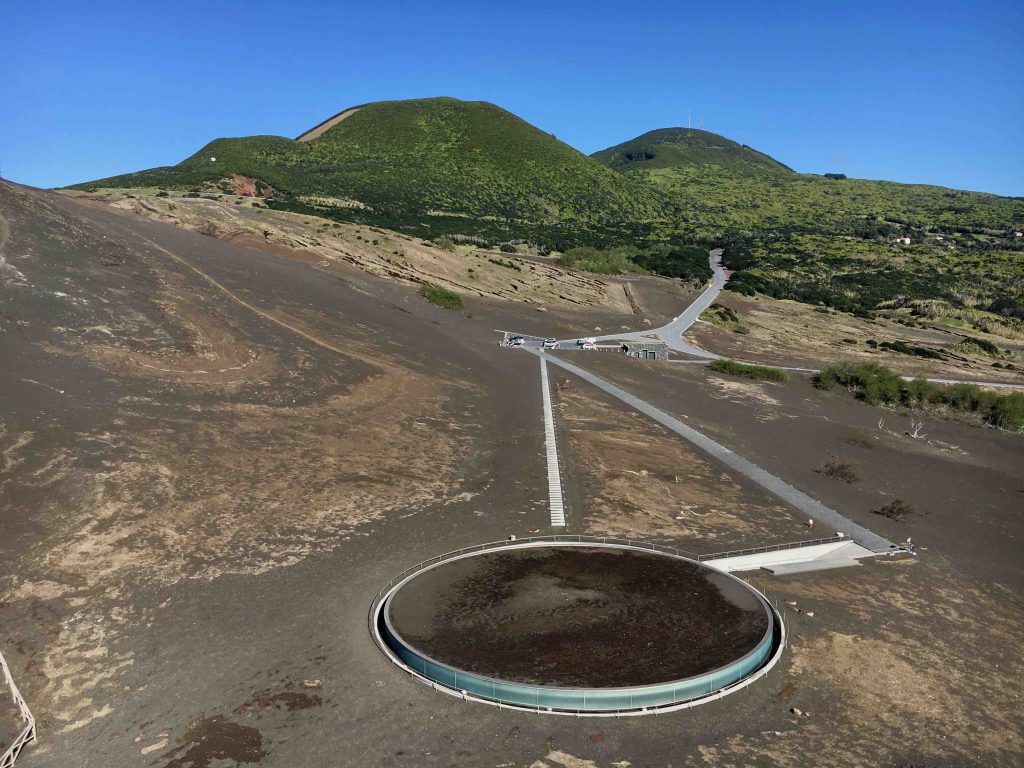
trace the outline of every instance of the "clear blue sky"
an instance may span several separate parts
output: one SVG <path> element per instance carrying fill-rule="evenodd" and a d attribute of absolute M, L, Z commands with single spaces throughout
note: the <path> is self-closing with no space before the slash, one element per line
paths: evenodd
<path fill-rule="evenodd" d="M 611 3 L 601 2 L 301 2 L 30 2 L 0 0 L 0 169 L 5 178 L 41 186 L 53 186 L 177 162 L 215 137 L 266 134 L 293 136 L 348 105 L 378 100 L 444 95 L 495 102 L 588 154 L 658 127 L 685 125 L 689 106 L 696 124 L 760 149 L 802 172 L 826 172 L 1024 195 L 1024 1 L 1010 2 L 707 2 Z"/>

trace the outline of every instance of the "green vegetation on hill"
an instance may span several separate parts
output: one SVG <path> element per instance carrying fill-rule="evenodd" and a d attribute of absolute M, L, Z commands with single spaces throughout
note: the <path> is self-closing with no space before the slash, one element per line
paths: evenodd
<path fill-rule="evenodd" d="M 919 185 L 798 174 L 759 152 L 706 132 L 666 128 L 595 154 L 594 158 L 662 190 L 680 210 L 679 235 L 691 242 L 708 242 L 725 247 L 725 264 L 735 272 L 728 288 L 745 294 L 762 293 L 861 314 L 900 309 L 915 302 L 930 301 L 948 317 L 969 315 L 968 328 L 1015 334 L 1013 318 L 1024 318 L 1024 242 L 1012 234 L 1024 225 L 1024 199 Z M 896 241 L 909 236 L 909 246 Z M 905 320 L 915 314 L 904 310 Z"/>
<path fill-rule="evenodd" d="M 701 167 L 711 166 L 739 174 L 792 175 L 793 170 L 763 153 L 714 133 L 702 130 L 683 128 L 669 128 L 651 131 L 630 141 L 595 153 L 592 157 L 617 170 L 624 171 L 676 168 L 688 166 Z"/>
<path fill-rule="evenodd" d="M 635 225 L 663 219 L 673 212 L 659 193 L 641 181 L 616 173 L 501 108 L 488 103 L 436 98 L 363 105 L 314 140 L 301 141 L 269 136 L 215 140 L 178 165 L 89 182 L 76 188 L 147 187 L 190 189 L 215 184 L 238 173 L 271 186 L 282 204 L 308 208 L 335 217 L 419 226 L 426 223 L 430 234 L 460 231 L 464 234 L 525 232 L 528 236 L 546 228 L 550 234 L 563 226 L 569 233 L 593 226 L 599 233 L 623 228 L 619 241 L 634 236 Z"/>
<path fill-rule="evenodd" d="M 702 283 L 707 281 L 712 275 L 708 260 L 707 249 L 700 246 L 682 246 L 665 243 L 656 243 L 642 247 L 632 246 L 609 247 L 602 249 L 586 246 L 571 248 L 557 258 L 557 264 L 571 269 L 602 274 L 618 274 L 636 272 L 650 272 L 691 282 Z"/>
<path fill-rule="evenodd" d="M 777 239 L 770 237 L 733 244 L 727 262 L 736 271 L 729 284 L 730 290 L 751 295 L 755 293 L 827 306 L 860 315 L 881 312 L 910 319 L 927 315 L 912 308 L 922 300 L 936 302 L 951 310 L 955 307 L 968 308 L 975 323 L 967 326 L 983 331 L 1014 335 L 1024 316 L 1024 251 L 967 236 L 946 236 L 940 241 L 933 236 L 921 236 L 921 241 L 905 247 L 881 240 L 817 234 L 800 234 Z"/>
<path fill-rule="evenodd" d="M 580 268 L 608 272 L 639 270 L 690 280 L 707 280 L 706 250 L 724 246 L 726 266 L 734 271 L 730 289 L 808 302 L 860 314 L 885 313 L 911 323 L 930 322 L 1018 337 L 1024 335 L 1024 239 L 1012 235 L 1024 226 L 1024 200 L 928 186 L 799 174 L 762 152 L 706 131 L 677 128 L 657 130 L 588 157 L 493 104 L 438 98 L 368 104 L 353 109 L 314 139 L 303 141 L 274 136 L 217 139 L 180 164 L 76 185 L 78 189 L 119 188 L 177 189 L 192 195 L 235 191 L 237 175 L 271 207 L 393 230 L 440 242 L 443 237 L 487 247 L 519 241 L 562 253 Z"/>

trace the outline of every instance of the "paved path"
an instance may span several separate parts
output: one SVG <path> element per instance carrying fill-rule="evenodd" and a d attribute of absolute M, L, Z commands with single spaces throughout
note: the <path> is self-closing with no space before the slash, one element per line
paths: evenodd
<path fill-rule="evenodd" d="M 699 297 L 686 308 L 681 314 L 668 324 L 659 328 L 590 337 L 596 341 L 649 341 L 656 339 L 665 342 L 670 349 L 699 359 L 672 360 L 677 363 L 704 363 L 724 357 L 696 346 L 683 339 L 683 334 L 696 322 L 703 311 L 713 303 L 729 279 L 727 272 L 721 265 L 722 249 L 716 249 L 709 252 L 709 262 L 713 272 L 712 282 Z M 1000 388 L 1024 391 L 1024 384 L 978 381 L 958 379 L 924 377 L 931 382 L 946 385 L 965 383 L 975 384 L 985 388 Z M 776 366 L 788 371 L 808 373 L 817 373 L 819 369 L 790 366 Z M 561 347 L 575 348 L 577 339 L 569 339 L 560 342 Z M 910 381 L 918 377 L 902 376 L 903 380 Z"/>
<path fill-rule="evenodd" d="M 590 383 L 656 421 L 806 514 L 809 518 L 823 522 L 837 531 L 845 534 L 866 548 L 876 553 L 894 551 L 897 545 L 857 524 L 813 498 L 675 418 L 615 385 L 573 364 L 554 357 L 549 357 L 543 352 L 533 352 L 545 356 L 549 362 L 562 368 Z"/>
<path fill-rule="evenodd" d="M 587 338 L 592 338 L 598 341 L 628 340 L 639 341 L 648 341 L 655 339 L 665 342 L 671 350 L 705 359 L 719 359 L 721 356 L 702 349 L 684 340 L 683 335 L 696 321 L 704 310 L 713 303 L 728 280 L 728 275 L 721 265 L 722 249 L 715 249 L 709 253 L 709 259 L 713 274 L 712 282 L 699 297 L 695 300 L 677 317 L 662 327 L 637 331 L 628 331 Z M 575 346 L 577 339 L 567 339 L 560 344 Z"/>
<path fill-rule="evenodd" d="M 557 452 L 557 448 L 546 358 L 541 356 L 540 363 L 543 409 L 543 415 L 545 438 L 545 448 L 548 478 L 550 517 L 552 526 L 565 526 L 564 505 L 560 479 L 560 473 Z"/>

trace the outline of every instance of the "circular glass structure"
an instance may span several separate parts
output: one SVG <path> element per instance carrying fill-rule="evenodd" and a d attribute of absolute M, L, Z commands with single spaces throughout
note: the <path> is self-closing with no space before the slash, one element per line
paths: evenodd
<path fill-rule="evenodd" d="M 398 581 L 377 604 L 373 617 L 374 629 L 392 657 L 420 677 L 459 694 L 509 706 L 569 712 L 620 712 L 677 706 L 733 687 L 766 665 L 778 644 L 782 624 L 763 596 L 740 580 L 684 557 L 624 545 L 545 542 L 504 546 L 445 558 Z"/>

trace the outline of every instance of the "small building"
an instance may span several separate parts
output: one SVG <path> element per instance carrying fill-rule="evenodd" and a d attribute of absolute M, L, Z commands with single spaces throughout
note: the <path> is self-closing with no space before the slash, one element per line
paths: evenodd
<path fill-rule="evenodd" d="M 668 347 L 666 343 L 661 341 L 653 342 L 626 342 L 621 345 L 621 351 L 631 357 L 642 359 L 668 360 Z"/>
<path fill-rule="evenodd" d="M 1014 237 L 1019 238 L 1024 237 L 1024 231 L 1015 231 L 1014 233 Z"/>
<path fill-rule="evenodd" d="M 911 244 L 911 240 L 909 236 L 901 236 L 896 238 L 896 242 L 900 244 L 907 245 Z"/>

